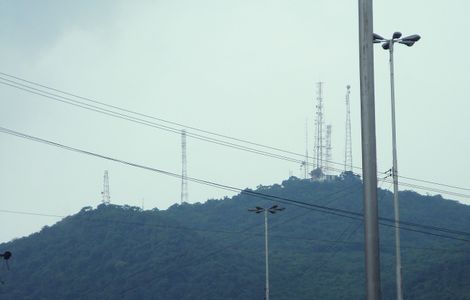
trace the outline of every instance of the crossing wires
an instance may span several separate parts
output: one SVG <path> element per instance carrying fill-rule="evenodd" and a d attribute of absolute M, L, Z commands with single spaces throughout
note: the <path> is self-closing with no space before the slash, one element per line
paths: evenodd
<path fill-rule="evenodd" d="M 187 177 L 188 181 L 224 190 L 236 192 L 256 198 L 279 202 L 288 205 L 295 206 L 328 215 L 356 220 L 363 220 L 363 214 L 359 212 L 316 204 L 289 198 L 271 195 L 249 189 L 244 189 L 237 187 L 192 177 Z M 96 153 L 68 146 L 48 140 L 43 139 L 15 131 L 0 126 L 0 132 L 37 142 L 60 148 L 69 151 L 83 154 L 110 161 L 150 171 L 171 177 L 181 179 L 181 174 L 175 173 L 152 167 L 127 161 Z M 408 231 L 461 241 L 470 242 L 470 232 L 434 226 L 419 224 L 411 222 L 399 221 L 400 229 Z M 380 217 L 380 225 L 388 227 L 395 227 L 393 219 Z M 460 236 L 469 237 L 467 239 Z"/>
<path fill-rule="evenodd" d="M 317 157 L 309 157 L 302 154 L 272 146 L 262 144 L 239 138 L 226 135 L 149 115 L 109 104 L 89 98 L 81 96 L 31 81 L 5 73 L 0 72 L 0 84 L 27 92 L 42 97 L 40 98 L 58 102 L 102 114 L 107 116 L 124 120 L 172 133 L 180 135 L 182 129 L 191 130 L 186 133 L 187 137 L 217 145 L 226 147 L 251 153 L 265 157 L 294 163 L 297 165 L 302 165 L 314 167 L 319 163 Z M 445 194 L 470 199 L 470 195 L 464 192 L 470 192 L 470 188 L 441 183 L 436 181 L 426 180 L 399 175 L 400 185 L 407 186 L 414 189 Z M 344 171 L 344 162 L 327 161 L 331 170 L 339 173 Z M 353 166 L 351 161 L 351 168 L 361 171 L 361 167 Z M 380 172 L 380 174 L 386 174 L 386 172 Z M 422 183 L 417 184 L 409 181 Z"/>

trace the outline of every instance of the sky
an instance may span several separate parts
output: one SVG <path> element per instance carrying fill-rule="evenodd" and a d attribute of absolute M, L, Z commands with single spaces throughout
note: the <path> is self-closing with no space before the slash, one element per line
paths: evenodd
<path fill-rule="evenodd" d="M 141 1 L 0 1 L 0 72 L 12 75 L 71 93 L 167 120 L 299 153 L 305 153 L 305 123 L 309 129 L 309 151 L 312 156 L 316 82 L 323 82 L 325 122 L 332 125 L 332 160 L 341 164 L 344 160 L 346 85 L 351 85 L 351 105 L 353 164 L 361 166 L 360 114 L 358 52 L 358 1 L 299 0 L 295 1 L 240 0 L 234 1 L 203 0 Z M 374 1 L 374 31 L 386 37 L 399 30 L 405 35 L 419 33 L 423 38 L 412 47 L 397 45 L 395 55 L 398 166 L 400 175 L 469 188 L 470 150 L 470 106 L 468 86 L 470 75 L 469 41 L 466 37 L 470 22 L 467 16 L 470 4 L 463 0 L 441 1 L 397 1 Z M 164 209 L 180 201 L 180 183 L 178 179 L 0 133 L 0 189 L 1 213 L 0 242 L 27 235 L 57 222 L 59 218 L 31 214 L 66 216 L 77 212 L 83 207 L 100 205 L 104 170 L 109 170 L 111 203 Z M 71 106 L 0 84 L 0 126 L 81 149 L 176 173 L 181 173 L 181 136 L 175 134 Z M 188 137 L 187 144 L 188 176 L 243 188 L 278 183 L 292 175 L 300 177 L 299 165 L 209 143 Z M 384 171 L 391 168 L 391 133 L 388 52 L 377 46 L 375 53 L 375 71 L 378 169 Z M 229 196 L 233 193 L 189 182 L 189 203 Z M 443 196 L 470 205 L 470 197 Z M 466 194 L 470 192 L 428 184 L 427 186 Z"/>

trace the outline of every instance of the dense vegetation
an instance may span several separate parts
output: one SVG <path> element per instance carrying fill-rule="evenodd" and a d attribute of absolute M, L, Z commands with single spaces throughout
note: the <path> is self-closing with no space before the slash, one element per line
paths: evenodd
<path fill-rule="evenodd" d="M 0 299 L 264 299 L 264 225 L 262 216 L 247 212 L 248 207 L 261 206 L 266 207 L 277 203 L 242 193 L 233 197 L 193 204 L 175 205 L 166 210 L 142 210 L 136 207 L 109 205 L 101 205 L 94 209 L 88 207 L 35 234 L 0 245 L 0 251 L 9 250 L 13 253 L 9 271 L 1 270 L 0 279 L 5 282 L 0 287 Z M 287 209 L 281 213 L 269 216 L 270 226 L 270 274 L 272 299 L 364 299 L 363 233 L 361 221 L 318 212 L 278 202 Z M 465 275 L 470 273 L 470 244 L 411 231 L 402 231 L 404 292 L 406 299 L 470 299 L 470 284 Z M 281 184 L 257 187 L 257 192 L 358 212 L 362 210 L 362 185 L 360 180 L 352 174 L 346 174 L 333 181 L 320 183 L 292 177 Z M 400 193 L 402 220 L 465 231 L 470 227 L 470 207 L 438 196 L 424 196 L 408 191 Z M 382 291 L 384 299 L 395 299 L 393 227 L 382 226 L 381 232 Z M 380 217 L 393 218 L 391 193 L 380 189 Z"/>

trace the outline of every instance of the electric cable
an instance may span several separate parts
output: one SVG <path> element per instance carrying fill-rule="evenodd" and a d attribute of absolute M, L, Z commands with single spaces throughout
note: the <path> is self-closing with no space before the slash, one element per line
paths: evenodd
<path fill-rule="evenodd" d="M 187 177 L 187 180 L 201 184 L 210 186 L 221 189 L 237 192 L 258 198 L 269 200 L 275 200 L 281 203 L 296 206 L 326 214 L 334 215 L 352 219 L 362 220 L 363 216 L 362 213 L 305 202 L 288 198 L 265 194 L 248 189 L 243 189 L 206 180 L 191 177 Z M 0 127 L 0 132 L 46 144 L 64 149 L 70 151 L 76 152 L 135 167 L 151 171 L 172 177 L 180 179 L 182 175 L 163 170 L 114 158 L 107 156 L 67 146 L 61 144 L 25 134 L 2 127 Z M 406 222 L 400 221 L 400 223 L 409 227 L 400 226 L 401 229 L 415 232 L 464 241 L 470 241 L 465 239 L 449 236 L 442 234 L 438 234 L 410 228 L 410 226 L 453 234 L 470 236 L 470 233 L 462 231 L 439 227 Z M 386 218 L 379 218 L 379 220 L 393 223 L 394 220 Z M 380 225 L 393 227 L 395 225 L 381 222 Z"/>
<path fill-rule="evenodd" d="M 1 75 L 18 80 L 40 87 L 93 103 L 125 112 L 134 114 L 139 116 L 182 127 L 191 129 L 200 132 L 252 145 L 293 155 L 300 157 L 305 158 L 305 155 L 290 151 L 249 141 L 248 140 L 233 137 L 198 128 L 152 116 L 116 106 L 107 104 L 103 102 L 84 97 L 57 89 L 12 75 L 6 73 L 0 72 Z M 75 100 L 28 86 L 0 76 L 0 79 L 13 83 L 12 85 L 4 82 L 0 83 L 32 93 L 45 97 L 51 97 L 34 91 L 38 91 L 53 96 L 62 98 L 77 103 L 82 103 Z M 287 157 L 263 151 L 256 153 L 260 150 L 249 148 L 251 151 L 242 146 L 231 143 L 226 144 L 223 142 L 225 146 L 233 146 L 234 148 L 255 153 L 282 159 L 290 160 L 292 162 L 300 163 L 305 162 L 302 160 L 291 160 Z M 437 182 L 398 175 L 402 178 L 431 184 L 444 186 L 450 188 L 470 191 L 470 188 L 465 188 Z M 87 104 L 83 104 L 95 108 L 90 110 L 92 110 L 116 117 L 120 116 L 126 120 L 132 121 L 129 118 L 130 116 L 117 113 Z M 435 192 L 468 198 L 470 196 L 465 194 L 453 193 L 443 190 L 435 191 Z M 154 126 L 163 130 L 167 129 L 175 133 L 180 133 L 180 130 L 161 125 L 161 127 Z M 419 189 L 432 191 L 432 189 L 421 186 L 411 186 Z M 344 164 L 332 161 L 327 162 L 340 165 Z M 193 138 L 203 138 L 199 134 Z M 341 172 L 343 170 L 331 168 L 333 170 Z M 79 105 L 75 105 L 78 107 L 90 109 Z M 61 101 L 71 105 L 72 103 L 65 101 Z M 360 167 L 355 166 L 352 168 L 361 169 Z M 61 100 L 52 97 L 57 101 Z M 144 120 L 140 120 L 142 122 L 148 122 Z M 215 140 L 208 138 L 213 142 Z M 139 118 L 135 121 L 139 122 Z"/>

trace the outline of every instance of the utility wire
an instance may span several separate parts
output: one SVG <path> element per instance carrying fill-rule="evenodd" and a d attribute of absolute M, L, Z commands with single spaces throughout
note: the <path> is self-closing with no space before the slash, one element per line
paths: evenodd
<path fill-rule="evenodd" d="M 470 195 L 439 189 L 427 187 L 425 187 L 418 185 L 405 182 L 399 182 L 399 185 L 413 188 L 418 189 L 444 194 L 461 197 L 465 198 L 469 198 L 470 196 Z M 389 183 L 393 183 L 393 179 L 377 179 Z"/>
<path fill-rule="evenodd" d="M 26 88 L 3 82 L 0 81 L 0 84 L 7 85 L 50 99 L 88 110 L 93 111 L 113 117 L 129 121 L 154 128 L 177 134 L 181 134 L 180 129 L 174 128 L 164 125 L 162 125 L 148 121 L 144 119 L 136 118 L 131 116 L 95 106 L 64 97 L 52 94 L 48 92 L 37 92 L 41 90 L 30 87 Z M 187 136 L 200 140 L 215 144 L 224 146 L 252 153 L 281 160 L 302 164 L 304 161 L 283 155 L 248 147 L 216 139 L 193 133 L 187 132 Z M 399 182 L 402 185 L 413 187 L 418 189 L 442 193 L 465 198 L 470 198 L 470 195 L 463 194 L 450 191 L 440 190 L 417 185 L 413 185 L 405 183 Z M 328 169 L 333 171 L 342 172 L 342 169 L 331 167 Z M 315 165 L 309 162 L 308 165 L 313 166 Z"/>
<path fill-rule="evenodd" d="M 159 124 L 110 110 L 78 101 L 70 98 L 55 94 L 32 87 L 1 77 L 0 78 L 11 83 L 1 82 L 0 83 L 9 86 L 28 92 L 56 101 L 68 104 L 88 110 L 93 111 L 113 117 L 137 123 L 173 133 L 180 134 L 180 129 Z M 204 141 L 228 147 L 269 157 L 296 163 L 301 164 L 306 163 L 302 160 L 291 157 L 244 146 L 192 133 L 188 133 L 187 136 Z M 442 190 L 438 190 L 426 187 L 399 182 L 402 184 L 419 189 L 457 196 L 466 198 L 470 198 L 469 195 Z M 68 93 L 62 92 L 83 99 L 108 107 L 114 108 L 119 110 L 154 119 L 161 120 L 161 119 L 124 109 L 87 98 L 82 97 Z M 304 155 L 264 145 L 213 133 L 195 128 L 199 131 L 206 132 L 212 134 L 245 142 L 251 144 L 258 145 L 279 151 L 301 156 Z M 337 168 L 329 167 L 330 170 L 341 172 L 344 170 Z M 183 127 L 183 124 L 162 120 L 168 123 L 176 124 Z M 326 161 L 333 164 L 342 164 L 332 161 Z M 313 163 L 308 163 L 308 165 L 313 166 Z M 449 184 L 444 186 L 452 187 Z"/>
<path fill-rule="evenodd" d="M 139 226 L 143 226 L 161 228 L 175 230 L 200 232 L 219 233 L 225 234 L 246 235 L 248 231 L 253 229 L 262 225 L 257 224 L 240 231 L 218 230 L 203 228 L 198 228 L 183 226 L 167 225 L 139 222 L 97 218 L 81 218 L 78 220 L 83 221 L 103 223 Z M 49 214 L 15 210 L 8 210 L 0 209 L 0 213 L 45 217 L 62 218 L 70 217 L 71 216 L 61 215 Z M 313 241 L 331 243 L 361 244 L 359 242 L 348 242 L 336 240 L 319 239 L 277 235 L 270 235 L 274 238 L 294 240 Z M 452 249 L 440 248 L 404 247 L 405 248 L 422 250 L 445 251 L 453 251 Z M 295 218 L 291 218 L 282 222 L 270 225 L 270 228 L 274 228 L 297 219 L 302 216 L 296 216 Z M 262 234 L 248 234 L 252 236 L 257 237 L 265 236 Z M 379 224 L 386 226 L 389 224 Z"/>
<path fill-rule="evenodd" d="M 201 184 L 235 192 L 239 192 L 246 195 L 268 200 L 274 200 L 289 205 L 297 206 L 302 208 L 327 214 L 334 215 L 346 218 L 361 220 L 364 218 L 362 213 L 310 203 L 282 197 L 265 194 L 248 189 L 243 189 L 223 184 L 187 176 L 187 180 Z M 46 144 L 67 150 L 96 157 L 115 162 L 151 171 L 172 177 L 180 179 L 182 175 L 122 160 L 99 154 L 67 146 L 61 144 L 25 134 L 2 127 L 0 127 L 0 132 Z M 453 234 L 470 236 L 469 232 L 454 230 L 445 228 L 400 221 L 399 223 L 407 226 L 400 226 L 401 229 L 446 238 L 470 242 L 470 240 L 455 237 L 447 235 L 434 233 L 416 229 L 410 227 L 415 227 Z M 392 224 L 380 222 L 384 226 L 395 227 L 393 219 L 383 218 L 378 219 Z"/>
<path fill-rule="evenodd" d="M 178 270 L 187 267 L 204 262 L 204 260 L 224 251 L 228 249 L 232 249 L 240 244 L 252 239 L 256 237 L 260 237 L 265 236 L 262 234 L 250 234 L 252 235 L 242 239 L 223 247 L 213 251 L 206 255 L 195 260 L 191 259 L 188 263 L 178 267 Z M 151 267 L 147 267 L 132 273 L 130 275 L 126 276 L 126 280 L 133 277 L 143 273 L 152 271 L 158 267 L 153 266 Z M 285 236 L 271 235 L 271 238 L 275 238 L 295 240 L 302 240 L 302 238 L 289 236 Z M 232 232 L 238 234 L 245 234 L 255 228 L 260 226 L 260 224 L 255 224 L 257 225 L 247 227 L 246 229 L 240 232 Z M 284 224 L 299 218 L 296 215 L 296 218 L 292 218 L 284 221 L 280 223 L 271 224 L 271 228 L 277 227 Z M 142 286 L 142 283 L 140 286 L 132 286 L 128 288 L 121 291 L 120 295 L 130 292 Z M 335 243 L 338 241 L 333 241 L 322 239 L 304 239 L 305 241 L 326 242 L 326 243 L 331 242 Z M 322 196 L 331 196 L 335 194 L 341 193 L 352 187 L 347 187 L 347 188 Z M 164 277 L 168 274 L 175 271 L 171 268 L 167 268 L 166 272 L 159 277 Z M 109 281 L 105 286 L 100 287 L 100 291 L 107 287 L 113 283 L 113 281 Z M 154 278 L 147 281 L 143 283 L 144 286 L 159 278 Z M 93 289 L 84 294 L 84 296 L 96 291 Z M 178 255 L 179 259 L 182 255 Z M 175 259 L 171 259 L 172 261 Z"/>
<path fill-rule="evenodd" d="M 137 226 L 142 226 L 184 231 L 204 232 L 213 233 L 219 233 L 235 235 L 248 235 L 254 237 L 264 237 L 264 234 L 258 234 L 248 233 L 256 227 L 260 227 L 260 224 L 256 224 L 239 231 L 219 230 L 215 229 L 199 228 L 192 227 L 150 223 L 144 222 L 126 221 L 114 219 L 109 219 L 89 217 L 84 217 L 80 216 L 78 221 L 96 222 L 106 224 Z M 355 245 L 362 245 L 362 242 L 355 242 L 338 239 L 334 240 L 313 238 L 298 237 L 281 235 L 270 235 L 271 238 L 278 239 L 282 239 L 320 242 L 331 243 L 337 243 Z M 0 209 L 0 213 L 34 216 L 59 218 L 63 219 L 72 216 L 41 213 L 35 212 L 15 210 L 10 210 Z M 413 247 L 412 247 L 402 247 L 408 249 L 423 250 L 453 252 L 451 251 L 468 253 L 466 250 L 461 250 L 446 248 Z M 300 218 L 302 216 L 296 216 L 295 218 L 291 218 L 275 224 L 270 224 L 270 228 L 274 228 Z"/>
<path fill-rule="evenodd" d="M 0 80 L 0 84 L 9 86 L 56 101 L 60 102 L 84 109 L 96 112 L 116 118 L 129 121 L 146 126 L 173 133 L 177 134 L 181 134 L 181 130 L 177 128 L 166 126 L 143 119 L 120 113 L 93 105 L 84 103 L 61 96 L 42 91 L 29 87 L 27 88 L 8 83 L 2 82 Z M 225 141 L 212 138 L 198 134 L 187 132 L 186 136 L 196 139 L 211 143 L 220 145 L 244 151 L 264 156 L 301 164 L 302 160 L 282 155 L 240 145 Z M 343 171 L 339 169 L 331 168 L 333 171 Z"/>
<path fill-rule="evenodd" d="M 146 114 L 141 113 L 120 107 L 112 105 L 85 97 L 70 93 L 40 84 L 17 77 L 0 72 L 0 74 L 38 86 L 61 93 L 70 96 L 84 100 L 107 107 L 130 113 L 162 122 L 173 125 L 216 136 L 237 141 L 256 146 L 290 154 L 295 155 L 301 157 L 306 157 L 304 155 L 283 149 L 254 142 L 243 139 L 233 137 L 198 128 L 184 124 L 167 120 Z M 10 80 L 0 77 L 0 79 L 5 80 L 11 82 L 15 82 Z"/>
<path fill-rule="evenodd" d="M 202 263 L 207 259 L 212 258 L 216 255 L 228 249 L 231 249 L 253 238 L 254 237 L 248 237 L 244 239 L 218 249 L 212 252 L 197 259 L 189 259 L 188 262 L 182 265 L 178 265 L 178 270 L 180 272 L 185 268 L 192 266 L 193 267 Z M 174 268 L 168 267 L 166 271 L 158 277 L 153 277 L 143 282 L 139 282 L 139 285 L 135 285 L 121 291 L 120 294 L 121 296 L 129 292 L 137 289 L 147 285 L 151 283 L 160 278 L 166 278 L 170 274 L 176 271 Z M 361 227 L 357 226 L 343 241 L 342 237 L 345 232 L 341 233 L 339 240 L 330 241 L 328 242 L 335 243 L 346 243 L 351 244 L 354 242 L 350 242 L 346 241 Z M 125 278 L 133 277 L 139 274 L 151 271 L 158 268 L 154 266 L 152 267 L 148 267 L 138 271 Z M 336 255 L 339 250 L 338 248 L 333 255 L 329 258 L 332 259 Z M 303 276 L 307 270 L 306 270 L 299 276 Z M 308 240 L 314 240 L 318 241 L 318 239 L 305 239 Z M 271 236 L 271 238 L 275 238 L 279 236 Z M 361 243 L 353 243 L 356 245 L 361 244 Z M 350 229 L 349 225 L 346 229 Z M 361 223 L 357 224 L 361 226 Z M 408 247 L 402 247 L 404 249 Z M 426 248 L 422 248 L 423 251 Z M 320 266 L 323 267 L 323 265 Z"/>
<path fill-rule="evenodd" d="M 141 119 L 115 112 L 92 105 L 86 104 L 83 105 L 79 102 L 75 100 L 62 97 L 63 99 L 55 97 L 56 95 L 46 92 L 44 94 L 37 89 L 28 87 L 32 90 L 6 83 L 0 81 L 0 83 L 10 86 L 57 101 L 69 104 L 74 106 L 104 114 L 110 116 L 130 121 L 147 126 L 178 134 L 182 133 L 179 129 L 157 124 Z M 289 157 L 255 149 L 206 137 L 197 134 L 187 133 L 188 136 L 204 141 L 245 151 L 269 157 L 275 158 L 300 164 L 303 161 Z M 442 193 L 462 197 L 470 198 L 470 195 L 429 188 L 416 185 L 412 185 L 405 183 L 399 183 L 402 185 L 408 186 L 420 189 Z M 330 167 L 331 170 L 342 172 L 341 169 Z M 311 162 L 309 165 L 313 165 Z"/>
<path fill-rule="evenodd" d="M 116 106 L 107 104 L 103 102 L 64 91 L 31 81 L 15 76 L 6 73 L 0 72 L 1 75 L 56 92 L 69 96 L 84 100 L 92 103 L 97 104 L 124 112 L 151 119 L 173 125 L 190 129 L 207 134 L 244 143 L 251 145 L 281 152 L 303 158 L 305 158 L 305 155 L 271 146 L 265 145 L 242 139 L 190 126 L 180 123 L 167 120 Z M 0 79 L 12 83 L 10 84 L 3 82 L 0 83 L 29 92 L 45 97 L 51 96 L 69 100 L 89 106 L 89 105 L 78 101 L 42 90 L 34 88 L 0 76 Z M 450 188 L 470 191 L 470 188 L 466 188 L 453 185 L 445 184 L 433 181 L 419 179 L 400 175 L 399 177 L 410 180 L 431 184 L 438 185 Z M 166 126 L 161 125 L 160 130 L 165 128 L 179 134 L 181 130 L 172 128 L 171 129 Z M 109 111 L 95 106 L 91 106 L 103 111 L 100 112 L 102 113 Z M 231 146 L 240 147 L 240 145 L 229 143 L 225 146 Z M 343 163 L 327 161 L 332 164 L 343 165 Z M 416 188 L 427 190 L 427 188 L 418 185 Z M 296 159 L 292 162 L 302 163 L 304 161 Z M 115 117 L 122 114 L 112 112 Z M 439 192 L 447 194 L 447 191 L 442 190 Z M 360 167 L 354 166 L 355 169 L 361 169 Z M 282 155 L 275 158 L 282 159 Z M 72 104 L 72 103 L 63 101 L 61 102 Z M 342 169 L 336 169 L 332 168 L 332 169 L 342 171 Z M 469 197 L 469 195 L 465 195 L 461 197 Z M 264 150 L 260 152 L 267 154 Z M 39 92 L 45 93 L 46 95 L 38 93 Z M 82 105 L 77 107 L 85 108 Z M 60 101 L 59 99 L 55 99 L 53 100 Z M 195 135 L 200 138 L 200 135 Z M 259 151 L 252 149 L 250 150 Z"/>
<path fill-rule="evenodd" d="M 289 280 L 291 285 L 302 278 L 309 271 L 314 267 L 316 271 L 321 270 L 328 262 L 328 261 L 332 260 L 341 249 L 341 244 L 346 244 L 349 240 L 357 231 L 363 225 L 362 219 L 353 229 L 348 235 L 346 235 L 347 231 L 351 229 L 354 223 L 349 223 L 346 227 L 338 236 L 335 240 L 339 243 L 331 243 L 330 247 L 324 252 L 326 253 L 322 259 L 316 261 L 316 265 L 312 264 L 308 266 L 302 271 L 298 274 L 294 276 L 295 277 Z M 385 193 L 383 193 L 379 199 L 379 202 L 384 197 Z M 379 190 L 382 183 L 381 183 L 378 188 Z M 326 257 L 329 253 L 329 257 L 327 259 Z M 333 249 L 334 251 L 330 253 Z"/>
<path fill-rule="evenodd" d="M 256 237 L 265 236 L 261 234 L 252 235 L 242 239 L 221 248 L 212 252 L 211 251 L 209 255 L 205 255 L 202 259 L 206 258 L 211 257 L 227 249 L 231 249 L 235 247 L 240 245 L 240 244 Z M 140 274 L 154 270 L 157 267 L 148 267 L 130 274 L 125 278 L 128 279 L 134 277 Z M 285 220 L 282 222 L 271 225 L 271 228 L 274 228 L 297 219 L 301 216 L 295 216 L 297 217 Z M 247 228 L 239 232 L 232 232 L 238 234 L 247 234 L 247 232 L 252 230 L 256 227 L 262 226 L 260 224 L 255 224 L 257 225 L 247 227 Z M 325 197 L 329 197 L 336 194 L 341 193 L 351 188 L 351 186 L 346 188 L 323 196 Z M 289 236 L 290 237 L 276 236 L 270 236 L 273 238 L 280 238 L 284 239 L 297 240 L 301 239 L 301 238 Z M 307 241 L 326 242 L 336 242 L 334 241 L 324 240 L 318 239 L 306 239 Z M 139 287 L 135 286 L 129 288 L 122 291 L 121 294 L 127 293 Z M 102 290 L 107 287 L 113 283 L 113 281 L 109 281 L 105 286 L 101 286 L 99 290 Z M 85 293 L 85 295 L 95 292 L 95 288 Z M 167 271 L 167 273 L 172 271 L 170 267 Z M 184 266 L 191 266 L 191 263 Z M 201 257 L 198 261 L 202 262 Z M 179 254 L 178 258 L 181 256 Z M 171 259 L 172 262 L 174 259 Z"/>

